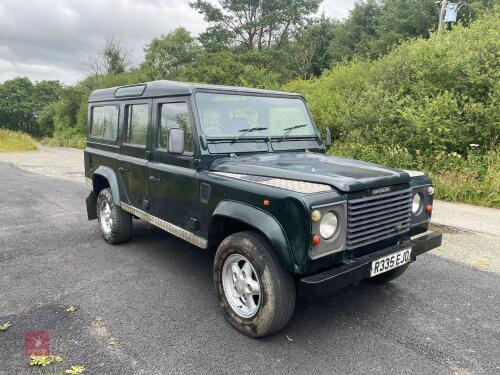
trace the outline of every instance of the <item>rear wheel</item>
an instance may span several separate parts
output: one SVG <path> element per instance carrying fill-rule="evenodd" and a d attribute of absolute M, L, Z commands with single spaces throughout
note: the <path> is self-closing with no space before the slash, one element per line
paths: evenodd
<path fill-rule="evenodd" d="M 409 263 L 403 265 L 399 267 L 368 279 L 370 283 L 377 284 L 382 284 L 393 280 L 400 276 L 406 271 L 409 266 Z"/>
<path fill-rule="evenodd" d="M 277 331 L 284 327 L 291 318 L 295 305 L 296 295 L 293 275 L 284 269 L 264 237 L 254 231 L 247 231 L 234 234 L 226 238 L 220 245 L 215 256 L 214 271 L 214 280 L 218 299 L 227 319 L 233 327 L 246 335 L 253 337 L 261 337 Z"/>
<path fill-rule="evenodd" d="M 113 203 L 112 194 L 111 189 L 107 188 L 100 191 L 97 201 L 97 213 L 99 226 L 104 239 L 107 243 L 115 244 L 125 242 L 130 239 L 132 230 L 132 215 L 124 211 L 121 207 Z"/>

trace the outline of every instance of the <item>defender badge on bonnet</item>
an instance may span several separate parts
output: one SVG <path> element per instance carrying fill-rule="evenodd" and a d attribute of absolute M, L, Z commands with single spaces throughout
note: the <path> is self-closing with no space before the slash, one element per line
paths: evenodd
<path fill-rule="evenodd" d="M 388 187 L 383 187 L 375 189 L 372 190 L 372 195 L 376 195 L 389 192 L 391 191 L 391 186 L 386 186 Z"/>

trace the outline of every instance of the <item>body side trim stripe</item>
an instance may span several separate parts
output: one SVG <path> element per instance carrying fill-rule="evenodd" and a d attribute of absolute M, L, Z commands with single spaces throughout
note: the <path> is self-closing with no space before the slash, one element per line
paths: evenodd
<path fill-rule="evenodd" d="M 121 205 L 122 209 L 140 218 L 145 220 L 154 225 L 184 240 L 192 244 L 201 248 L 206 249 L 207 247 L 207 240 L 195 235 L 188 231 L 148 213 L 127 204 L 122 202 Z"/>

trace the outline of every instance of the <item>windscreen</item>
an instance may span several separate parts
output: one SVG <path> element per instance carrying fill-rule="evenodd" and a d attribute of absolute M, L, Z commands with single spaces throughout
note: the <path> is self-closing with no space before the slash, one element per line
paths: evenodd
<path fill-rule="evenodd" d="M 310 137 L 316 135 L 304 103 L 300 98 L 257 96 L 239 94 L 201 93 L 195 95 L 202 131 L 207 137 L 237 137 L 241 136 L 250 137 L 260 136 L 281 137 L 285 134 L 289 137 Z"/>

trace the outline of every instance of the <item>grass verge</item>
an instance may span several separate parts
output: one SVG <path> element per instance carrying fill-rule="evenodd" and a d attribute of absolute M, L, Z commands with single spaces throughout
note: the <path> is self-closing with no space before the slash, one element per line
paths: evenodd
<path fill-rule="evenodd" d="M 5 129 L 0 129 L 0 152 L 13 152 L 32 151 L 36 150 L 36 141 L 30 136 L 26 134 L 19 132 L 9 130 Z"/>
<path fill-rule="evenodd" d="M 41 143 L 44 145 L 54 147 L 69 147 L 83 149 L 86 145 L 86 140 L 85 136 L 78 135 L 64 136 L 57 136 L 52 137 L 46 137 L 41 140 Z"/>

